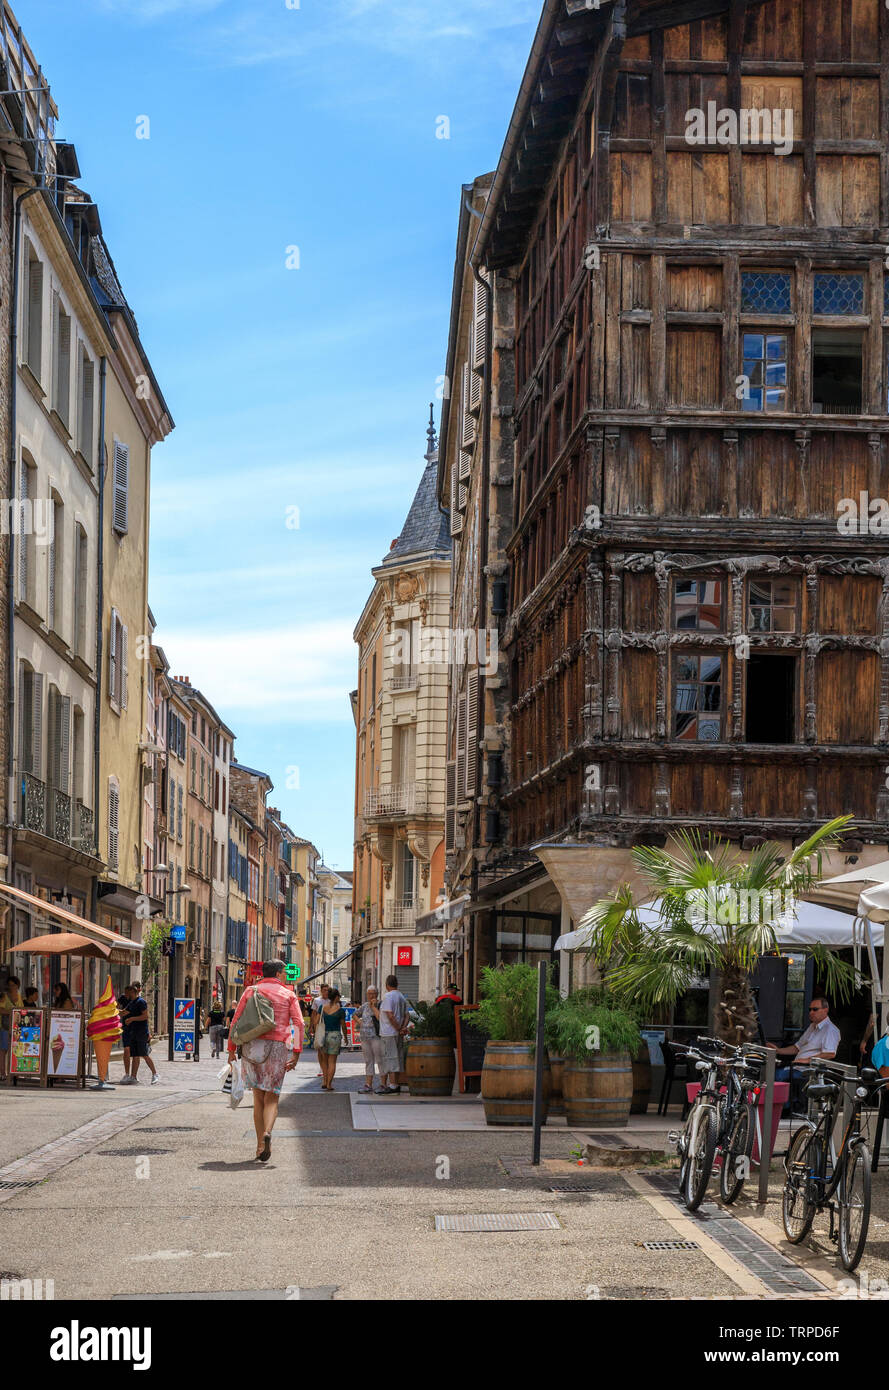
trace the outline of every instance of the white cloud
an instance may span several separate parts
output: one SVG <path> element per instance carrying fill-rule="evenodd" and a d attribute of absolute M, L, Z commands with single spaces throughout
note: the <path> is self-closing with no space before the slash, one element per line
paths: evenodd
<path fill-rule="evenodd" d="M 164 650 L 174 675 L 187 674 L 193 685 L 203 690 L 224 719 L 240 713 L 267 714 L 277 723 L 352 723 L 348 694 L 355 684 L 358 652 L 352 639 L 353 622 L 344 618 L 263 630 L 254 628 L 214 634 L 182 628 L 159 627 L 154 639 Z"/>

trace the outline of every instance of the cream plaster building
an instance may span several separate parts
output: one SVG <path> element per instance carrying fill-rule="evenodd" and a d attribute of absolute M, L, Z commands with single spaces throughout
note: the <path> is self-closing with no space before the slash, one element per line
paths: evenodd
<path fill-rule="evenodd" d="M 374 587 L 353 634 L 359 649 L 359 685 L 352 703 L 357 725 L 353 941 L 358 945 L 353 964 L 353 1000 L 363 998 L 368 985 L 381 986 L 389 973 L 397 973 L 402 990 L 412 999 L 432 997 L 438 980 L 437 930 L 417 936 L 418 922 L 435 908 L 443 892 L 448 670 L 455 649 L 449 621 L 451 547 L 447 514 L 439 510 L 436 492 L 438 455 L 431 423 L 426 465 L 403 529 L 381 565 L 373 569 Z"/>

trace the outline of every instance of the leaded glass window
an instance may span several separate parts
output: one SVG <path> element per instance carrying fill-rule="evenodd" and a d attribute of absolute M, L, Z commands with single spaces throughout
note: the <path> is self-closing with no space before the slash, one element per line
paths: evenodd
<path fill-rule="evenodd" d="M 677 630 L 723 631 L 722 611 L 723 584 L 719 579 L 684 579 L 675 581 L 673 612 L 673 628 Z"/>
<path fill-rule="evenodd" d="M 751 579 L 749 583 L 748 602 L 748 631 L 759 633 L 791 633 L 797 631 L 797 602 L 798 590 L 795 581 L 780 579 Z"/>
<path fill-rule="evenodd" d="M 814 276 L 814 297 L 813 312 L 817 315 L 862 315 L 864 311 L 864 275 L 855 273 L 816 272 Z"/>
<path fill-rule="evenodd" d="M 745 313 L 770 314 L 789 314 L 791 310 L 791 277 L 789 273 L 754 270 L 741 272 L 741 311 Z"/>
<path fill-rule="evenodd" d="M 677 740 L 719 742 L 722 731 L 722 657 L 718 655 L 682 654 L 675 659 L 674 674 L 674 736 Z"/>

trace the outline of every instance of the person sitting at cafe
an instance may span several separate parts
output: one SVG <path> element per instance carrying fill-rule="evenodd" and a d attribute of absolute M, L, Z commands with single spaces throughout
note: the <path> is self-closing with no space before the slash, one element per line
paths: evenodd
<path fill-rule="evenodd" d="M 830 1060 L 834 1058 L 840 1042 L 840 1031 L 829 1017 L 829 1001 L 824 995 L 817 995 L 812 999 L 809 1009 L 809 1025 L 797 1040 L 796 1044 L 775 1048 L 777 1057 L 787 1057 L 798 1064 L 817 1060 Z M 790 1067 L 781 1067 L 776 1072 L 776 1080 L 787 1080 L 790 1075 Z"/>
<path fill-rule="evenodd" d="M 39 1007 L 38 998 L 39 1000 L 39 992 L 37 986 L 28 986 L 24 992 L 24 1007 L 35 1008 Z"/>

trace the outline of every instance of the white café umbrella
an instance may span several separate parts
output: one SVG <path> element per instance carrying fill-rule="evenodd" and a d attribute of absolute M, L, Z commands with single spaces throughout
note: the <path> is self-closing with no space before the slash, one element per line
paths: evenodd
<path fill-rule="evenodd" d="M 873 980 L 877 979 L 875 948 L 884 944 L 883 925 L 889 921 L 889 859 L 869 866 L 864 866 L 840 875 L 821 880 L 821 886 L 857 882 L 871 885 L 860 892 L 856 912 L 865 933 Z M 882 977 L 879 993 L 874 984 L 874 1013 L 889 1000 L 889 951 L 884 950 Z"/>

